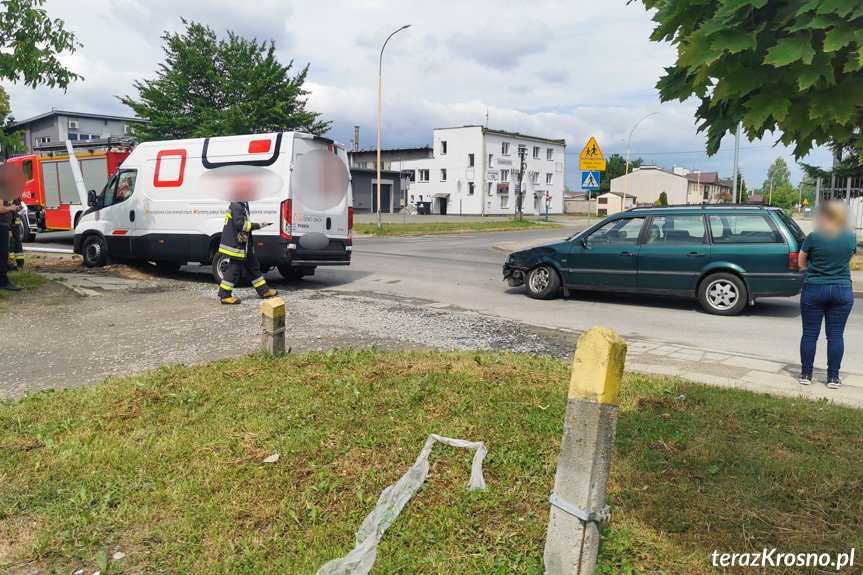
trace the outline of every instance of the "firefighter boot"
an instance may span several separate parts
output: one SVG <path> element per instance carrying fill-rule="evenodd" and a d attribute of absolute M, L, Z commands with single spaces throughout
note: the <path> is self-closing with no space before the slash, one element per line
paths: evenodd
<path fill-rule="evenodd" d="M 275 290 L 271 289 L 266 292 L 260 296 L 262 299 L 266 299 L 274 297 L 279 293 Z"/>
<path fill-rule="evenodd" d="M 220 300 L 223 305 L 237 305 L 241 303 L 241 300 L 237 298 L 231 297 L 227 297 L 229 298 L 223 298 Z"/>

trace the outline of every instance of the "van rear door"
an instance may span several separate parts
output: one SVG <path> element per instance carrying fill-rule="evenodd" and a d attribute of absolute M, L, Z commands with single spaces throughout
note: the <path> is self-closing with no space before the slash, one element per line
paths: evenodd
<path fill-rule="evenodd" d="M 292 236 L 297 239 L 299 247 L 306 250 L 315 251 L 326 249 L 331 239 L 345 239 L 349 237 L 349 210 L 350 204 L 349 177 L 344 149 L 327 139 L 299 134 L 295 134 L 289 195 Z"/>

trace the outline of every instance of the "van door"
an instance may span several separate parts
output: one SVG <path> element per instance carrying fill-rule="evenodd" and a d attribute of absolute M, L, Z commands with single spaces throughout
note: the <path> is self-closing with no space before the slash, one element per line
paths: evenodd
<path fill-rule="evenodd" d="M 349 177 L 346 162 L 339 154 L 339 148 L 326 139 L 296 136 L 294 140 L 290 190 L 292 234 L 297 240 L 300 248 L 311 251 L 325 250 L 329 246 L 330 238 L 343 239 L 348 237 Z"/>
<path fill-rule="evenodd" d="M 135 208 L 134 195 L 137 177 L 137 170 L 119 170 L 107 183 L 100 196 L 102 205 L 99 211 L 99 218 L 109 224 L 104 228 L 105 239 L 110 255 L 120 257 L 132 255 L 134 246 L 137 214 Z"/>

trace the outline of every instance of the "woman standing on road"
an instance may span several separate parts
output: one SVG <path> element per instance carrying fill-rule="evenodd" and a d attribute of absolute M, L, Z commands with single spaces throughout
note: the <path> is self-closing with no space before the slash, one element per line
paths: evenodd
<path fill-rule="evenodd" d="M 800 249 L 799 258 L 799 268 L 807 271 L 801 295 L 802 336 L 800 346 L 802 370 L 798 380 L 802 385 L 811 385 L 817 343 L 823 321 L 828 344 L 827 353 L 828 357 L 827 388 L 838 389 L 843 385 L 838 374 L 844 353 L 844 329 L 854 302 L 849 262 L 856 251 L 857 237 L 847 229 L 848 211 L 846 204 L 838 200 L 831 200 L 819 205 L 816 218 L 816 230 L 807 237 Z"/>

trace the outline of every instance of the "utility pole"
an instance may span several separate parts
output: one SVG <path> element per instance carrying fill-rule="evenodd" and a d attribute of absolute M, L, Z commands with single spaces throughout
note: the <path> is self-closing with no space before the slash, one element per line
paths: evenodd
<path fill-rule="evenodd" d="M 524 174 L 526 166 L 525 157 L 527 149 L 525 145 L 518 145 L 518 152 L 520 165 L 518 183 L 517 206 L 516 221 L 523 221 L 523 209 L 524 187 Z"/>
<path fill-rule="evenodd" d="M 732 194 L 733 198 L 733 203 L 737 204 L 738 177 L 740 142 L 739 142 L 742 125 L 742 121 L 739 122 L 735 136 L 735 150 L 733 166 L 734 177 Z"/>

